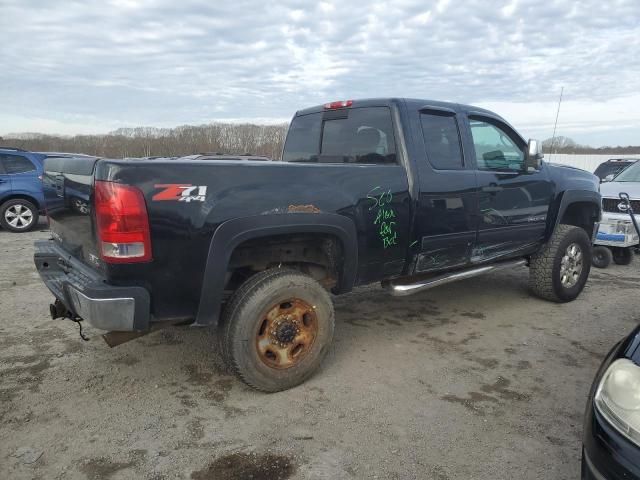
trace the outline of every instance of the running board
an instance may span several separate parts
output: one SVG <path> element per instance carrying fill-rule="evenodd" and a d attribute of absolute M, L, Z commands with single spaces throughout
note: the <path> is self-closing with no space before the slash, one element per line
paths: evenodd
<path fill-rule="evenodd" d="M 526 265 L 528 263 L 524 258 L 516 261 L 503 262 L 471 269 L 467 270 L 459 271 L 443 275 L 432 277 L 412 283 L 403 283 L 401 279 L 392 280 L 384 283 L 383 287 L 391 292 L 392 296 L 407 296 L 442 285 L 456 281 L 475 277 L 492 271 Z M 405 282 L 408 280 L 405 276 Z"/>

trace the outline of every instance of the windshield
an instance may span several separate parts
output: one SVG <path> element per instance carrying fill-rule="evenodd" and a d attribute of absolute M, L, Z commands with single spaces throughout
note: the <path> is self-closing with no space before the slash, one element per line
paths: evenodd
<path fill-rule="evenodd" d="M 621 172 L 620 174 L 613 179 L 613 181 L 618 182 L 640 182 L 640 162 L 636 162 L 635 164 Z"/>

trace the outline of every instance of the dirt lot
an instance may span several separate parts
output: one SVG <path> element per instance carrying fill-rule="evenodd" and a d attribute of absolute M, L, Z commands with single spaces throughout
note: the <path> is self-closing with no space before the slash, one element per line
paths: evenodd
<path fill-rule="evenodd" d="M 49 294 L 32 266 L 32 239 L 48 237 L 46 232 L 17 235 L 0 232 L 0 478 L 75 478 L 314 479 L 561 479 L 578 478 L 583 413 L 586 395 L 596 369 L 608 349 L 638 322 L 640 259 L 632 266 L 594 272 L 583 295 L 573 304 L 555 305 L 528 296 L 526 268 L 465 281 L 403 299 L 392 299 L 377 287 L 362 289 L 338 299 L 335 343 L 322 370 L 306 384 L 288 392 L 266 395 L 250 390 L 225 372 L 215 351 L 213 335 L 201 330 L 172 327 L 110 350 L 94 330 L 86 329 L 92 341 L 81 342 L 76 324 L 48 319 Z"/>

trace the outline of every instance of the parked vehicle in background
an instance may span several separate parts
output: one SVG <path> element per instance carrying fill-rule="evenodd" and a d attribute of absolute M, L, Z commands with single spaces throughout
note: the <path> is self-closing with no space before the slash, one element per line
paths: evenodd
<path fill-rule="evenodd" d="M 631 333 L 611 350 L 601 365 L 590 390 L 584 422 L 582 458 L 582 480 L 640 480 L 640 327 L 636 327 Z"/>
<path fill-rule="evenodd" d="M 528 265 L 531 291 L 542 298 L 557 302 L 573 301 L 581 292 L 589 276 L 592 240 L 601 209 L 598 178 L 586 171 L 543 163 L 539 141 L 525 141 L 503 118 L 487 110 L 458 104 L 412 99 L 373 99 L 335 102 L 297 112 L 291 123 L 283 151 L 283 161 L 186 158 L 171 160 L 50 159 L 45 162 L 44 188 L 53 239 L 36 243 L 35 264 L 42 278 L 57 300 L 50 306 L 52 318 L 84 319 L 101 330 L 147 333 L 153 324 L 189 321 L 197 327 L 219 327 L 220 350 L 233 371 L 247 384 L 265 391 L 284 390 L 305 381 L 319 366 L 333 337 L 334 312 L 330 294 L 348 293 L 354 286 L 380 282 L 393 295 L 406 295 L 508 266 Z"/>
<path fill-rule="evenodd" d="M 601 181 L 609 181 L 627 168 L 635 164 L 639 160 L 634 158 L 623 158 L 619 159 L 609 159 L 598 166 L 594 172 L 595 175 L 599 177 Z"/>
<path fill-rule="evenodd" d="M 36 226 L 40 215 L 44 210 L 44 199 L 42 185 L 43 161 L 50 157 L 70 157 L 95 158 L 85 155 L 54 152 L 33 152 L 11 147 L 0 147 L 0 224 L 5 230 L 18 233 L 28 231 Z"/>
<path fill-rule="evenodd" d="M 0 225 L 6 230 L 13 232 L 24 232 L 30 230 L 37 224 L 39 216 L 44 207 L 44 200 L 41 181 L 43 170 L 43 161 L 46 155 L 9 147 L 0 147 Z"/>
<path fill-rule="evenodd" d="M 629 195 L 629 205 L 635 214 L 636 222 L 640 223 L 640 162 L 637 162 L 617 175 L 613 181 L 601 184 L 600 189 L 602 197 L 602 208 L 603 212 L 594 244 L 593 255 L 593 265 L 599 268 L 606 268 L 612 260 L 616 263 L 622 265 L 627 265 L 631 263 L 633 258 L 633 249 L 640 244 L 640 236 L 635 227 L 630 216 L 629 207 L 620 197 L 621 192 Z"/>

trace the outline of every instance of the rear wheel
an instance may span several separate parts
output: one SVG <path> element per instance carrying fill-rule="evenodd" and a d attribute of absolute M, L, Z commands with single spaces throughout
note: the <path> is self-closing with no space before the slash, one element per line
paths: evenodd
<path fill-rule="evenodd" d="M 19 233 L 29 231 L 37 225 L 38 219 L 38 209 L 32 202 L 22 199 L 13 199 L 6 202 L 0 206 L 0 224 L 5 229 L 9 231 Z"/>
<path fill-rule="evenodd" d="M 633 255 L 631 247 L 624 248 L 620 247 L 613 248 L 613 260 L 616 264 L 621 265 L 629 265 L 633 259 Z"/>
<path fill-rule="evenodd" d="M 252 387 L 267 392 L 274 392 L 289 389 L 303 382 L 317 370 L 326 354 L 332 339 L 334 326 L 334 309 L 328 292 L 314 279 L 297 271 L 288 269 L 272 269 L 257 274 L 244 283 L 233 295 L 224 312 L 220 332 L 221 348 L 226 361 L 239 378 Z"/>
<path fill-rule="evenodd" d="M 537 253 L 531 257 L 530 266 L 530 286 L 534 294 L 542 298 L 557 302 L 566 302 L 574 300 L 581 292 L 587 280 L 590 269 L 592 256 L 590 239 L 584 229 L 574 226 L 561 224 L 557 226 L 549 242 Z"/>
<path fill-rule="evenodd" d="M 613 259 L 613 255 L 610 249 L 605 246 L 599 245 L 593 247 L 592 254 L 592 263 L 594 267 L 599 268 L 607 268 L 611 263 Z"/>

